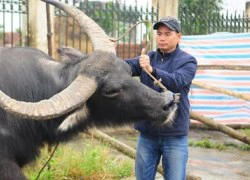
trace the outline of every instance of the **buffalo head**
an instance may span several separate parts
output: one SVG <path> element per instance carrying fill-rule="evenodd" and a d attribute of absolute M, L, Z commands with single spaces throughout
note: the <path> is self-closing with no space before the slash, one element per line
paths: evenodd
<path fill-rule="evenodd" d="M 165 94 L 161 94 L 145 86 L 131 77 L 131 71 L 129 66 L 123 61 L 117 58 L 115 49 L 113 44 L 103 30 L 91 19 L 78 9 L 56 0 L 42 0 L 45 2 L 52 4 L 67 13 L 75 19 L 91 39 L 94 47 L 94 52 L 83 61 L 78 61 L 70 65 L 77 69 L 77 73 L 73 76 L 66 79 L 73 79 L 66 88 L 64 88 L 58 93 L 47 99 L 36 102 L 19 101 L 12 98 L 0 90 L 0 107 L 8 112 L 27 119 L 42 120 L 64 117 L 64 121 L 60 127 L 63 130 L 79 121 L 89 124 L 101 125 L 110 124 L 120 124 L 147 119 L 167 123 L 171 121 L 177 106 L 175 100 L 178 95 L 174 95 L 171 93 Z"/>

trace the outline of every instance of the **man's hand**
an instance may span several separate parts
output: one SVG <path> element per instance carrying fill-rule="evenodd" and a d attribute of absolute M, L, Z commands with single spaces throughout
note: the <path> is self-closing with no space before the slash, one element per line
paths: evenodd
<path fill-rule="evenodd" d="M 151 65 L 150 64 L 150 60 L 149 56 L 145 54 L 145 49 L 142 49 L 141 55 L 139 61 L 140 66 L 142 69 L 146 69 L 149 73 L 152 73 L 153 71 L 153 69 Z"/>

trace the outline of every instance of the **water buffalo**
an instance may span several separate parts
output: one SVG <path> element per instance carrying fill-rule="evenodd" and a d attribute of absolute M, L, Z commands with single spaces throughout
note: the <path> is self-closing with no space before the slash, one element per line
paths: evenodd
<path fill-rule="evenodd" d="M 79 60 L 74 63 L 62 63 L 54 61 L 49 56 L 37 49 L 25 47 L 5 48 L 0 48 L 0 175 L 1 179 L 21 180 L 25 178 L 21 171 L 21 167 L 33 160 L 39 155 L 39 149 L 44 143 L 53 144 L 57 142 L 68 140 L 79 132 L 83 132 L 91 126 L 120 125 L 146 119 L 163 123 L 168 123 L 173 118 L 168 116 L 176 109 L 175 95 L 168 93 L 167 95 L 158 93 L 146 87 L 131 77 L 131 72 L 130 67 L 123 61 L 116 58 L 114 45 L 109 41 L 108 37 L 100 27 L 91 19 L 82 12 L 75 8 L 58 1 L 52 0 L 43 0 L 56 6 L 75 18 L 91 39 L 94 47 L 94 52 L 83 61 Z"/>

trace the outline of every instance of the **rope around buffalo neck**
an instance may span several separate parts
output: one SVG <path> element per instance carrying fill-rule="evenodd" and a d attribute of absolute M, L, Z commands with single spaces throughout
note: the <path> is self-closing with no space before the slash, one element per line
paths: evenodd
<path fill-rule="evenodd" d="M 152 40 L 153 30 L 152 26 L 152 22 L 148 20 L 142 20 L 144 21 L 140 21 L 135 24 L 130 28 L 121 36 L 117 39 L 110 38 L 110 39 L 112 42 L 116 42 L 120 40 L 126 35 L 133 29 L 138 25 L 142 23 L 150 23 L 150 28 L 151 26 L 150 31 L 151 35 L 150 38 L 149 43 L 147 43 L 146 47 L 142 49 L 141 54 L 141 55 L 145 55 L 146 54 L 146 50 L 148 49 L 150 45 Z M 143 67 L 143 71 L 144 71 L 154 80 L 154 84 L 160 87 L 163 91 L 163 92 L 167 93 L 168 92 L 167 88 L 160 82 L 162 81 L 161 78 L 158 80 L 148 71 L 144 68 Z"/>

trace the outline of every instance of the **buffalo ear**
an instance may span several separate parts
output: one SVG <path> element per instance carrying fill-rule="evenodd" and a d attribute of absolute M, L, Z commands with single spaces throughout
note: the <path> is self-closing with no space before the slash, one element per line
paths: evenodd
<path fill-rule="evenodd" d="M 71 47 L 64 46 L 62 47 L 57 49 L 57 51 L 59 55 L 59 62 L 61 62 L 65 64 L 74 64 L 79 62 L 83 60 L 88 58 L 88 55 L 83 53 L 80 51 L 76 49 Z"/>

